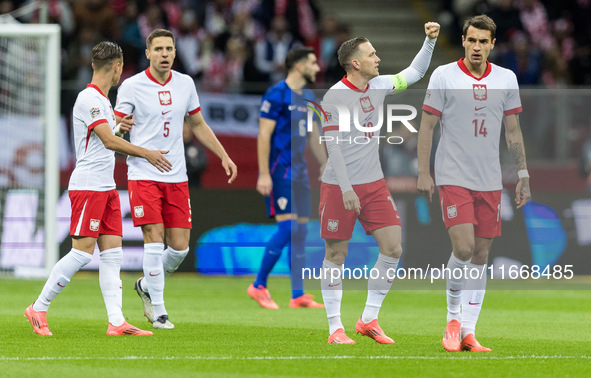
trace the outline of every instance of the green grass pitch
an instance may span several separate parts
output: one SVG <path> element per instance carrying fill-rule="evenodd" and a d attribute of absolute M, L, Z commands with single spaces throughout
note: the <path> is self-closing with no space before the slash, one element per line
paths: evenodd
<path fill-rule="evenodd" d="M 363 310 L 366 292 L 345 290 L 341 317 L 349 335 L 357 341 L 358 345 L 327 345 L 328 329 L 324 309 L 289 309 L 289 278 L 272 276 L 269 282 L 271 293 L 281 308 L 277 310 L 264 310 L 245 294 L 252 278 L 204 277 L 191 274 L 178 274 L 167 278 L 165 294 L 167 309 L 176 330 L 155 330 L 152 337 L 106 337 L 107 318 L 98 283 L 98 275 L 94 273 L 79 273 L 53 303 L 48 314 L 48 322 L 54 337 L 42 337 L 35 334 L 23 314 L 25 308 L 35 299 L 43 285 L 42 281 L 0 279 L 0 377 L 194 377 L 271 376 L 275 377 L 324 376 L 381 376 L 526 377 L 591 376 L 591 299 L 589 290 L 488 290 L 477 329 L 478 340 L 484 345 L 493 348 L 493 353 L 446 353 L 441 346 L 441 338 L 445 324 L 445 296 L 441 290 L 391 290 L 380 312 L 380 326 L 396 341 L 396 345 L 381 345 L 354 333 L 354 325 Z M 139 274 L 123 274 L 124 313 L 131 324 L 147 329 L 149 325 L 143 316 L 141 302 L 133 290 L 133 283 Z M 586 287 L 591 287 L 589 279 L 585 277 Z"/>

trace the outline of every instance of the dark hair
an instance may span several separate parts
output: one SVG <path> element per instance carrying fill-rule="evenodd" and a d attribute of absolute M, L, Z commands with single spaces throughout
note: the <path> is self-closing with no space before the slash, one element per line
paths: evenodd
<path fill-rule="evenodd" d="M 350 62 L 354 55 L 357 51 L 360 44 L 370 41 L 364 37 L 356 37 L 346 41 L 342 43 L 338 50 L 337 54 L 339 62 L 345 71 L 349 71 L 350 67 Z"/>
<path fill-rule="evenodd" d="M 486 15 L 482 14 L 482 15 L 475 16 L 467 19 L 466 20 L 463 26 L 463 36 L 466 37 L 467 33 L 467 29 L 471 26 L 477 29 L 483 30 L 487 30 L 491 32 L 491 41 L 495 39 L 496 27 L 497 29 L 495 22 L 491 18 Z"/>
<path fill-rule="evenodd" d="M 308 58 L 309 54 L 313 54 L 315 53 L 314 49 L 310 47 L 300 46 L 296 46 L 288 51 L 287 56 L 286 54 L 285 65 L 288 72 L 299 62 Z"/>
<path fill-rule="evenodd" d="M 121 47 L 117 44 L 113 42 L 103 41 L 94 46 L 92 50 L 92 63 L 95 70 L 101 69 L 107 66 L 112 64 L 116 60 L 123 60 L 123 53 Z"/>
<path fill-rule="evenodd" d="M 164 29 L 154 29 L 156 30 L 152 31 L 146 39 L 146 48 L 149 50 L 151 46 L 153 39 L 159 37 L 170 37 L 172 40 L 174 45 L 175 43 L 175 39 L 173 34 L 171 31 Z"/>

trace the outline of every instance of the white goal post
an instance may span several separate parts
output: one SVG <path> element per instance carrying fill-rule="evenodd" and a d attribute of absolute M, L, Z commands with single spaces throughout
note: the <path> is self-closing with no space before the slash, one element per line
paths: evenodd
<path fill-rule="evenodd" d="M 0 23 L 0 42 L 9 45 L 11 40 L 17 44 L 21 38 L 34 38 L 40 40 L 39 45 L 40 61 L 44 66 L 39 68 L 42 73 L 38 78 L 40 88 L 43 92 L 41 104 L 27 104 L 31 107 L 39 105 L 39 114 L 38 118 L 43 135 L 43 158 L 44 174 L 42 186 L 43 200 L 44 212 L 43 227 L 44 263 L 37 267 L 37 275 L 48 274 L 59 257 L 59 248 L 57 234 L 57 204 L 59 196 L 59 148 L 58 144 L 60 100 L 60 26 L 53 24 L 18 24 L 14 23 L 4 24 Z M 18 85 L 18 80 L 31 80 L 31 78 L 14 78 Z M 15 126 L 6 122 L 5 127 L 10 128 Z M 13 115 L 0 114 L 0 116 L 14 117 Z M 3 113 L 11 113 L 5 109 Z M 0 219 L 1 223 L 5 219 Z M 14 132 L 19 133 L 18 129 Z M 0 87 L 0 91 L 4 89 Z"/>

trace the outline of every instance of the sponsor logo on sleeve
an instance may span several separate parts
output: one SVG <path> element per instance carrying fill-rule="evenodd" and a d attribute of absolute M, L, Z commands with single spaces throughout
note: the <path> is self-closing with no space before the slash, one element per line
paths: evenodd
<path fill-rule="evenodd" d="M 92 119 L 94 119 L 101 115 L 101 112 L 99 108 L 92 108 L 90 111 L 90 112 Z"/>
<path fill-rule="evenodd" d="M 269 101 L 265 100 L 264 100 L 261 105 L 260 111 L 265 113 L 269 113 L 270 112 L 271 104 Z"/>

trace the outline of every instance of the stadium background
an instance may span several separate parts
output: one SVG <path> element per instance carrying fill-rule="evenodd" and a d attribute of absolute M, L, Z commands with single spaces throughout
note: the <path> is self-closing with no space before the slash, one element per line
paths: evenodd
<path fill-rule="evenodd" d="M 301 43 L 315 47 L 322 69 L 316 88 L 326 88 L 343 77 L 335 53 L 339 43 L 353 36 L 364 35 L 372 41 L 381 59 L 381 73 L 395 73 L 407 66 L 423 41 L 422 24 L 430 19 L 441 22 L 442 31 L 429 72 L 416 88 L 425 88 L 432 68 L 464 56 L 460 47 L 461 21 L 470 14 L 488 13 L 498 23 L 497 44 L 489 60 L 516 71 L 521 86 L 524 105 L 522 123 L 534 200 L 542 207 L 530 210 L 533 218 L 527 218 L 520 212 L 506 212 L 503 237 L 495 242 L 491 257 L 508 258 L 526 264 L 573 264 L 575 273 L 591 274 L 591 199 L 591 113 L 587 106 L 591 101 L 591 3 L 584 0 L 553 1 L 523 0 L 469 1 L 374 0 L 365 4 L 348 0 L 306 0 L 302 1 L 264 0 L 168 1 L 80 0 L 76 1 L 48 1 L 48 21 L 62 26 L 61 61 L 61 105 L 63 138 L 60 182 L 61 190 L 65 190 L 74 162 L 71 140 L 71 110 L 76 95 L 91 80 L 90 50 L 99 40 L 110 39 L 122 44 L 125 55 L 125 71 L 122 80 L 147 67 L 147 61 L 143 54 L 145 37 L 153 28 L 171 28 L 177 37 L 177 56 L 174 68 L 195 78 L 205 117 L 239 167 L 239 178 L 229 187 L 216 157 L 208 153 L 206 168 L 202 160 L 192 165 L 191 194 L 194 219 L 190 250 L 195 250 L 199 238 L 212 229 L 239 223 L 265 224 L 263 200 L 254 190 L 257 175 L 256 156 L 257 111 L 261 93 L 270 85 L 284 76 L 283 68 L 272 59 L 279 39 L 286 46 Z M 440 246 L 449 244 L 441 223 L 437 204 L 426 205 L 414 192 L 416 136 L 409 135 L 402 147 L 384 146 L 382 156 L 388 183 L 405 215 L 406 266 L 445 262 Z M 0 14 L 13 14 L 19 22 L 35 23 L 45 16 L 31 1 L 0 1 Z M 126 190 L 126 168 L 124 158 L 118 154 L 116 172 L 117 189 Z M 515 173 L 503 151 L 504 177 L 508 194 L 513 190 Z M 124 246 L 129 250 L 142 248 L 136 231 L 135 239 L 124 232 Z M 195 271 L 195 255 L 191 253 L 180 268 L 185 271 Z M 309 159 L 315 199 L 318 184 L 314 159 Z M 421 91 L 417 90 L 395 101 L 420 101 Z M 66 233 L 60 246 L 62 256 L 71 248 Z M 195 140 L 189 140 L 186 145 L 199 153 L 204 153 Z M 31 4 L 30 11 L 20 15 L 18 9 Z M 114 103 L 116 92 L 114 88 L 109 95 Z M 0 161 L 8 170 L 10 161 Z"/>

